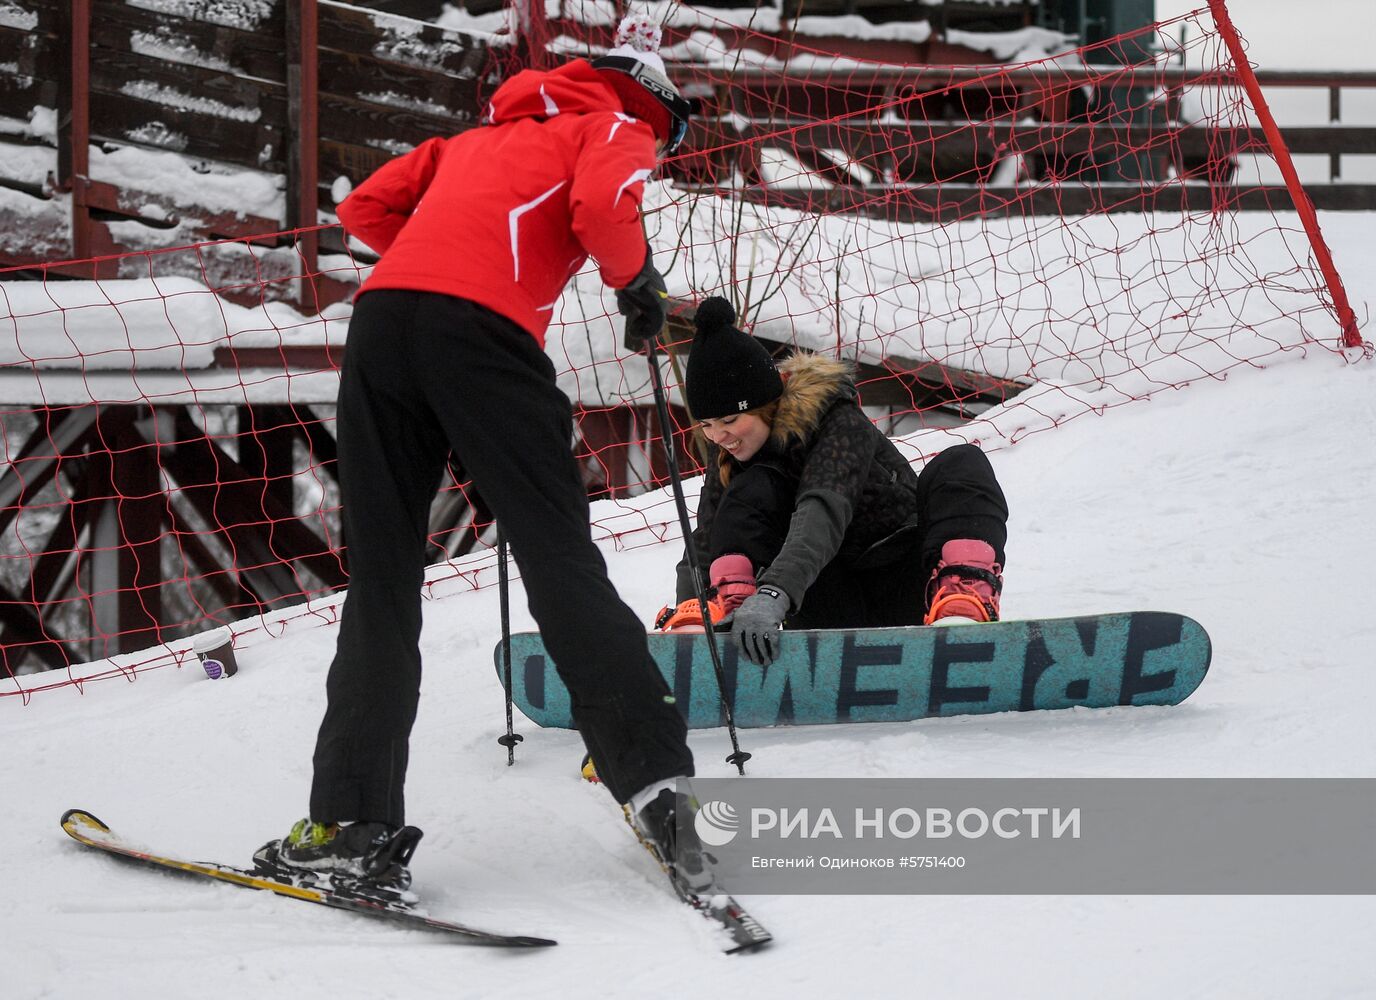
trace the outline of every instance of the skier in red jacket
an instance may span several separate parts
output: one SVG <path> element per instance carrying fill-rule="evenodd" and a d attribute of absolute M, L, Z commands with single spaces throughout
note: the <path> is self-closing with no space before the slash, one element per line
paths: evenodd
<path fill-rule="evenodd" d="M 572 451 L 572 411 L 541 345 L 554 307 L 568 279 L 593 255 L 627 319 L 628 335 L 651 338 L 664 327 L 665 286 L 646 245 L 639 213 L 643 184 L 655 168 L 658 152 L 672 152 L 684 135 L 689 107 L 665 76 L 657 53 L 627 36 L 624 24 L 615 49 L 593 63 L 578 59 L 549 72 L 523 71 L 498 88 L 480 126 L 448 139 L 434 139 L 378 170 L 338 207 L 345 229 L 382 255 L 355 302 L 341 382 L 336 428 L 350 581 L 315 754 L 310 812 L 278 846 L 278 859 L 291 866 L 401 883 L 418 831 L 405 827 L 403 788 L 420 683 L 421 594 L 428 513 L 451 449 L 500 523 L 515 555 L 532 613 L 572 698 L 578 728 L 609 789 L 631 812 L 639 831 L 690 879 L 705 877 L 693 845 L 674 844 L 675 815 L 692 803 L 674 790 L 675 779 L 694 774 L 684 722 L 649 655 L 643 626 L 616 594 L 590 533 L 586 493 Z"/>

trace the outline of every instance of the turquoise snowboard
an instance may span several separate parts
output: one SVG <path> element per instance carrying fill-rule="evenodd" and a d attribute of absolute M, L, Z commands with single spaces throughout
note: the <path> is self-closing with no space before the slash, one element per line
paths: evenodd
<path fill-rule="evenodd" d="M 1084 707 L 1175 705 L 1185 700 L 1202 683 L 1211 659 L 1211 642 L 1201 625 L 1184 616 L 1158 612 L 1138 612 L 1081 617 L 928 627 L 783 632 L 779 658 L 766 669 L 741 658 L 729 635 L 716 636 L 736 724 L 741 727 L 906 721 L 934 717 Z M 725 725 L 705 634 L 651 633 L 649 647 L 691 729 Z M 533 723 L 546 728 L 573 728 L 569 696 L 537 632 L 512 635 L 513 702 Z M 503 675 L 501 643 L 493 651 L 499 678 Z"/>

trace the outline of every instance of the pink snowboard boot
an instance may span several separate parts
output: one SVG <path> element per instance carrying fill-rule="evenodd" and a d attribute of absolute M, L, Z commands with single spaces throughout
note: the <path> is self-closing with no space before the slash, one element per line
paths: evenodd
<path fill-rule="evenodd" d="M 995 552 L 987 542 L 970 539 L 955 539 L 943 544 L 940 560 L 928 584 L 927 597 L 928 610 L 924 619 L 924 625 L 998 621 L 999 617 L 999 598 L 1002 587 L 1001 566 L 995 562 Z"/>
<path fill-rule="evenodd" d="M 726 554 L 714 560 L 709 569 L 709 580 L 723 609 L 723 615 L 732 613 L 747 598 L 756 592 L 757 587 L 754 569 L 749 559 L 742 554 Z"/>

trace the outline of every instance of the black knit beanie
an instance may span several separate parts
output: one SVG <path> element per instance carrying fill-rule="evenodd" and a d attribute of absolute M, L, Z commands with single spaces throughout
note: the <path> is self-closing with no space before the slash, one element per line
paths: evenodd
<path fill-rule="evenodd" d="M 714 419 L 761 407 L 779 398 L 783 392 L 783 382 L 773 361 L 763 346 L 752 337 L 733 326 L 736 316 L 732 306 L 726 299 L 714 296 L 703 301 L 698 307 L 695 318 L 696 334 L 692 343 L 685 376 L 687 404 L 695 420 Z"/>

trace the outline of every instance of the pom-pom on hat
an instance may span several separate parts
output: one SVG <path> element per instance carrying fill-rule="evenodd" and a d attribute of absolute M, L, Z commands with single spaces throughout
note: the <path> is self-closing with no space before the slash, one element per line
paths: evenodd
<path fill-rule="evenodd" d="M 647 122 L 665 145 L 667 153 L 673 153 L 685 135 L 692 104 L 682 96 L 668 77 L 659 49 L 662 33 L 657 24 L 645 14 L 632 14 L 623 18 L 615 34 L 612 47 L 605 55 L 593 60 L 592 65 L 601 72 L 601 76 L 616 91 L 626 113 Z"/>
<path fill-rule="evenodd" d="M 646 14 L 633 15 L 623 17 L 614 36 L 613 47 L 607 54 L 634 58 L 645 63 L 662 76 L 668 75 L 659 52 L 662 40 L 662 29 Z"/>
<path fill-rule="evenodd" d="M 703 301 L 698 307 L 695 319 L 696 334 L 692 343 L 685 378 L 687 403 L 694 419 L 715 419 L 759 408 L 779 398 L 783 392 L 783 382 L 774 362 L 762 345 L 752 337 L 735 327 L 735 311 L 727 299 L 714 296 Z"/>

